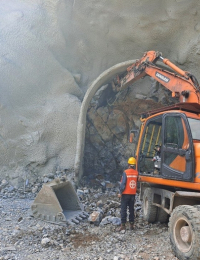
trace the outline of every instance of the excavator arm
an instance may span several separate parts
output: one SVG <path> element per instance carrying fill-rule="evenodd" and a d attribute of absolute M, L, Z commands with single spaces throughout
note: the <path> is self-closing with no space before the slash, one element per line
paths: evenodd
<path fill-rule="evenodd" d="M 199 84 L 197 80 L 193 75 L 188 72 L 181 69 L 167 59 L 163 58 L 161 52 L 149 51 L 145 53 L 144 52 L 144 56 L 129 67 L 127 68 L 127 72 L 125 76 L 121 78 L 118 76 L 116 81 L 112 85 L 114 91 L 119 91 L 129 86 L 139 79 L 144 77 L 149 76 L 153 78 L 160 83 L 165 87 L 172 92 L 172 97 L 178 98 L 179 102 L 196 103 L 200 103 L 200 88 Z M 173 72 L 169 71 L 158 66 L 157 67 L 156 63 L 159 59 L 165 64 L 172 69 Z"/>

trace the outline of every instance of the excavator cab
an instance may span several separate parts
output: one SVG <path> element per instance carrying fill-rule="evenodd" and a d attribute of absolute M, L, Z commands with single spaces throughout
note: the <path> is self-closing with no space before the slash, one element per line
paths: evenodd
<path fill-rule="evenodd" d="M 152 116 L 145 122 L 139 145 L 138 164 L 138 168 L 140 175 L 156 176 L 162 178 L 178 180 L 190 181 L 194 181 L 194 153 L 193 140 L 191 131 L 187 116 L 184 113 L 168 111 Z"/>

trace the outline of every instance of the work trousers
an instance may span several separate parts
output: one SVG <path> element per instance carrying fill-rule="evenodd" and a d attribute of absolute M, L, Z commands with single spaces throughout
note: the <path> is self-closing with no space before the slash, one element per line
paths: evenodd
<path fill-rule="evenodd" d="M 121 223 L 124 224 L 126 223 L 127 219 L 127 210 L 129 210 L 129 222 L 135 223 L 134 222 L 134 209 L 135 195 L 123 194 L 122 193 L 121 200 Z"/>

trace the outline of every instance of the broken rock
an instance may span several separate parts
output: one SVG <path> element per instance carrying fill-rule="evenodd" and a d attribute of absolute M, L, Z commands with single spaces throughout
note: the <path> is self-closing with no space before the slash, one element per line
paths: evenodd
<path fill-rule="evenodd" d="M 99 225 L 103 217 L 103 216 L 102 212 L 98 211 L 94 211 L 89 217 L 88 220 L 91 224 L 92 223 L 97 226 Z"/>
<path fill-rule="evenodd" d="M 46 237 L 47 238 L 43 238 L 41 242 L 41 245 L 44 247 L 48 247 L 50 243 L 50 239 Z"/>

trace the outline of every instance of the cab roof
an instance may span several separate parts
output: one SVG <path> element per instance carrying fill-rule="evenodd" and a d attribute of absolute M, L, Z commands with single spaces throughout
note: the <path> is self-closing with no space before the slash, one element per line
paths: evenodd
<path fill-rule="evenodd" d="M 141 114 L 142 116 L 142 118 L 146 118 L 152 115 L 163 112 L 168 111 L 174 110 L 178 110 L 190 112 L 197 114 L 200 114 L 200 104 L 196 103 L 179 103 L 169 106 L 164 107 L 147 112 Z"/>

